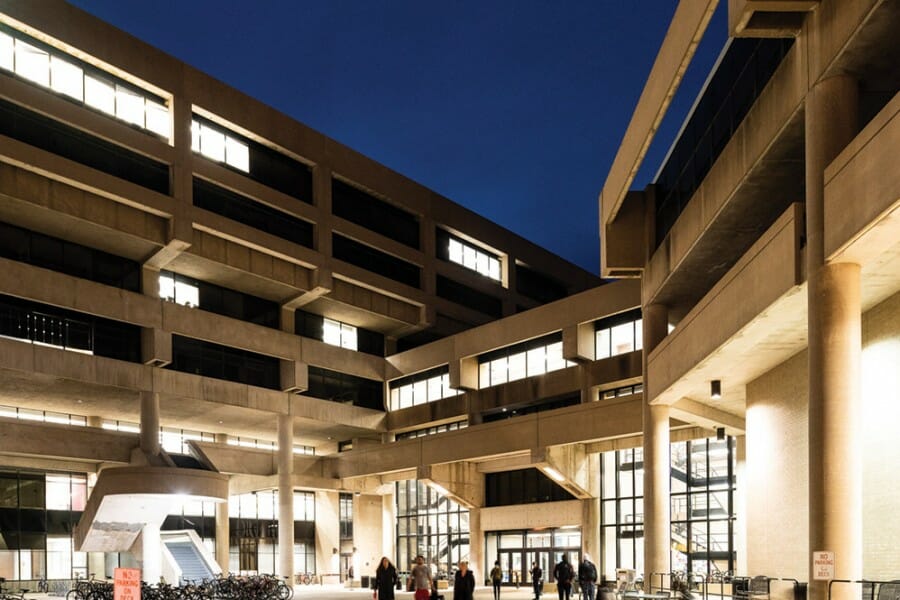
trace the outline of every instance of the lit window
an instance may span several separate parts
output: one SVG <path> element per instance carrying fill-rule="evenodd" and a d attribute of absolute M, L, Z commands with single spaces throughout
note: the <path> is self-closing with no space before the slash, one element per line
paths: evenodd
<path fill-rule="evenodd" d="M 611 342 L 611 346 L 613 355 L 617 355 L 633 351 L 634 349 L 634 325 L 632 321 L 624 324 L 612 327 L 610 336 Z"/>
<path fill-rule="evenodd" d="M 546 359 L 547 351 L 545 346 L 527 351 L 527 375 L 532 376 L 539 375 L 547 372 L 547 363 Z"/>
<path fill-rule="evenodd" d="M 513 381 L 525 378 L 527 376 L 526 357 L 526 352 L 509 355 L 508 362 L 508 381 Z"/>
<path fill-rule="evenodd" d="M 457 239 L 451 237 L 448 241 L 448 258 L 450 261 L 461 265 L 493 280 L 500 281 L 501 277 L 500 261 L 495 257 Z"/>
<path fill-rule="evenodd" d="M 16 40 L 15 47 L 15 72 L 22 77 L 44 86 L 49 86 L 50 73 L 49 64 L 49 53 L 20 40 Z"/>
<path fill-rule="evenodd" d="M 454 239 L 449 239 L 449 259 L 453 262 L 460 264 L 462 264 L 463 260 L 463 245 L 458 241 Z"/>
<path fill-rule="evenodd" d="M 167 272 L 162 272 L 159 278 L 159 294 L 161 299 L 174 302 L 189 307 L 199 307 L 199 290 L 198 286 L 180 280 L 175 274 Z"/>
<path fill-rule="evenodd" d="M 353 350 L 357 350 L 357 328 L 331 319 L 326 318 L 323 322 L 323 334 L 322 341 L 328 344 Z"/>
<path fill-rule="evenodd" d="M 145 114 L 143 97 L 122 86 L 117 85 L 115 93 L 116 95 L 116 116 L 121 119 L 129 123 L 144 127 L 144 116 Z"/>
<path fill-rule="evenodd" d="M 206 157 L 223 163 L 245 172 L 249 172 L 250 165 L 249 146 L 245 143 L 213 127 L 194 120 L 192 124 L 192 150 Z"/>
<path fill-rule="evenodd" d="M 84 81 L 84 100 L 87 105 L 109 114 L 115 114 L 115 87 L 111 83 L 101 79 L 86 75 Z"/>
<path fill-rule="evenodd" d="M 608 327 L 597 329 L 595 333 L 595 356 L 597 360 L 633 351 L 642 349 L 642 321 L 639 317 L 631 321 Z"/>
<path fill-rule="evenodd" d="M 418 381 L 412 384 L 413 390 L 413 405 L 425 404 L 427 401 L 427 381 Z"/>
<path fill-rule="evenodd" d="M 82 69 L 56 56 L 52 56 L 50 64 L 51 80 L 51 86 L 54 91 L 67 95 L 80 101 L 84 96 L 84 75 Z"/>
<path fill-rule="evenodd" d="M 397 410 L 440 400 L 449 397 L 460 394 L 458 390 L 450 387 L 449 372 L 445 372 L 439 375 L 427 376 L 427 373 L 419 376 L 413 376 L 411 381 L 406 379 L 391 384 L 390 393 L 390 410 Z M 409 383 L 401 383 L 406 380 Z"/>
<path fill-rule="evenodd" d="M 12 71 L 14 70 L 14 39 L 10 36 L 0 30 L 0 68 Z"/>
<path fill-rule="evenodd" d="M 575 365 L 570 361 L 564 360 L 562 353 L 562 341 L 521 352 L 515 352 L 506 357 L 498 358 L 494 360 L 482 362 L 479 366 L 479 386 L 483 388 L 542 374 Z"/>
<path fill-rule="evenodd" d="M 433 377 L 427 380 L 428 389 L 427 394 L 427 400 L 430 402 L 441 399 L 443 397 L 442 382 L 442 377 Z"/>
<path fill-rule="evenodd" d="M 231 166 L 246 172 L 249 172 L 249 147 L 245 144 L 225 135 L 225 149 L 226 163 Z"/>
<path fill-rule="evenodd" d="M 156 134 L 168 139 L 170 134 L 170 125 L 169 112 L 166 106 L 157 103 L 147 99 L 146 104 L 146 128 Z"/>

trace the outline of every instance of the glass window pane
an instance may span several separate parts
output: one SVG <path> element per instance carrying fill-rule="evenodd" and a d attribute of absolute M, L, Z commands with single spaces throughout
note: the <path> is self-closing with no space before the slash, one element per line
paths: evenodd
<path fill-rule="evenodd" d="M 169 112 L 166 106 L 147 100 L 146 103 L 146 128 L 168 140 L 170 136 L 170 123 Z M 192 144 L 195 142 L 192 136 Z M 192 123 L 192 134 L 194 128 Z"/>
<path fill-rule="evenodd" d="M 15 41 L 15 72 L 22 77 L 44 86 L 49 86 L 50 80 L 50 57 L 48 53 L 36 47 L 19 40 Z"/>
<path fill-rule="evenodd" d="M 249 172 L 249 149 L 247 145 L 229 136 L 225 136 L 225 149 L 226 163 L 229 165 L 245 172 Z"/>
<path fill-rule="evenodd" d="M 99 79 L 89 75 L 85 75 L 84 82 L 84 100 L 87 105 L 109 114 L 115 114 L 115 89 L 113 85 L 105 80 Z"/>
<path fill-rule="evenodd" d="M 624 324 L 615 326 L 611 330 L 611 335 L 612 355 L 617 355 L 633 351 L 634 349 L 634 326 L 632 321 Z"/>
<path fill-rule="evenodd" d="M 428 386 L 427 397 L 429 402 L 438 400 L 443 397 L 442 381 L 442 377 L 432 377 L 427 380 L 427 388 Z"/>
<path fill-rule="evenodd" d="M 407 385 L 400 388 L 400 408 L 407 408 L 413 406 L 413 391 L 411 385 Z"/>
<path fill-rule="evenodd" d="M 496 385 L 506 383 L 508 372 L 507 359 L 502 358 L 490 362 L 490 377 L 491 385 Z"/>
<path fill-rule="evenodd" d="M 51 75 L 51 87 L 56 91 L 81 101 L 84 93 L 84 79 L 82 69 L 70 63 L 55 56 L 53 56 L 50 63 Z"/>
<path fill-rule="evenodd" d="M 549 345 L 546 347 L 547 357 L 547 372 L 558 370 L 567 367 L 567 363 L 563 358 L 563 346 L 561 341 Z"/>
<path fill-rule="evenodd" d="M 420 381 L 413 384 L 413 400 L 415 405 L 423 404 L 428 401 L 427 386 L 427 381 Z"/>
<path fill-rule="evenodd" d="M 14 42 L 13 38 L 0 30 L 0 67 L 13 72 L 14 66 Z"/>
<path fill-rule="evenodd" d="M 475 249 L 469 246 L 465 246 L 463 254 L 463 263 L 467 268 L 472 269 L 476 269 L 477 259 L 476 253 Z"/>
<path fill-rule="evenodd" d="M 547 371 L 546 356 L 547 354 L 545 346 L 527 351 L 527 372 L 528 376 L 533 376 L 542 374 Z"/>
<path fill-rule="evenodd" d="M 200 141 L 201 133 L 200 129 L 201 127 L 198 121 L 194 120 L 191 125 L 192 139 L 192 144 L 191 148 L 193 152 L 200 152 Z"/>
<path fill-rule="evenodd" d="M 462 264 L 463 260 L 463 248 L 462 244 L 458 241 L 454 239 L 450 239 L 449 242 L 448 252 L 450 260 L 455 263 Z"/>
<path fill-rule="evenodd" d="M 200 143 L 201 153 L 207 157 L 224 163 L 225 155 L 225 135 L 214 129 L 201 124 L 200 129 Z"/>
<path fill-rule="evenodd" d="M 342 324 L 341 331 L 341 346 L 346 349 L 357 350 L 357 328 L 350 325 Z"/>
<path fill-rule="evenodd" d="M 492 385 L 490 377 L 491 375 L 490 366 L 490 362 L 479 363 L 479 387 L 482 388 L 489 387 Z"/>
<path fill-rule="evenodd" d="M 144 116 L 145 116 L 144 101 L 143 97 L 122 86 L 117 85 L 115 90 L 116 104 L 116 116 L 124 121 L 144 127 L 145 123 Z"/>
<path fill-rule="evenodd" d="M 597 360 L 610 357 L 610 333 L 609 329 L 603 329 L 597 331 L 595 335 L 595 356 Z"/>
<path fill-rule="evenodd" d="M 514 381 L 520 379 L 525 378 L 527 374 L 526 363 L 526 353 L 518 353 L 509 357 L 508 362 L 508 381 Z"/>
<path fill-rule="evenodd" d="M 341 328 L 339 322 L 329 319 L 324 319 L 323 330 L 323 336 L 322 340 L 326 343 L 331 345 L 340 346 L 341 344 Z"/>
<path fill-rule="evenodd" d="M 477 252 L 477 264 L 476 269 L 481 275 L 488 276 L 490 271 L 489 268 L 489 257 L 486 253 Z"/>
<path fill-rule="evenodd" d="M 497 258 L 490 258 L 488 276 L 493 279 L 498 281 L 501 279 L 500 262 Z"/>
<path fill-rule="evenodd" d="M 642 350 L 642 319 L 635 320 L 635 350 Z"/>

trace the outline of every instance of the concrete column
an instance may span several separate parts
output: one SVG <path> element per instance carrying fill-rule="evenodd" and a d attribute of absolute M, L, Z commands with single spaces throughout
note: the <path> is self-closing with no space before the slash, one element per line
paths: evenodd
<path fill-rule="evenodd" d="M 590 555 L 592 562 L 597 562 L 600 557 L 600 498 L 597 496 L 582 500 L 582 554 Z"/>
<path fill-rule="evenodd" d="M 805 117 L 805 163 L 807 258 L 807 276 L 811 277 L 817 268 L 824 264 L 824 171 L 827 166 L 853 138 L 858 130 L 858 86 L 855 79 L 846 75 L 838 75 L 824 80 L 816 84 L 807 95 Z"/>
<path fill-rule="evenodd" d="M 229 508 L 229 501 L 227 501 L 216 504 L 215 525 L 215 557 L 217 562 L 224 573 L 230 572 L 230 531 Z"/>
<path fill-rule="evenodd" d="M 809 551 L 828 550 L 835 552 L 835 574 L 837 578 L 860 579 L 862 575 L 861 462 L 859 425 L 860 395 L 861 312 L 859 266 L 849 264 L 827 265 L 825 256 L 824 169 L 858 133 L 858 83 L 848 75 L 838 75 L 817 83 L 807 95 L 805 117 L 806 226 L 807 245 L 809 376 Z M 824 600 L 828 594 L 826 582 L 812 581 L 812 562 L 810 557 L 809 596 L 811 600 Z M 850 599 L 855 590 L 852 586 L 836 586 L 831 592 L 835 600 Z"/>
<path fill-rule="evenodd" d="M 141 392 L 140 447 L 143 452 L 150 456 L 158 456 L 160 453 L 160 421 L 159 394 L 152 392 Z"/>
<path fill-rule="evenodd" d="M 644 492 L 644 580 L 650 582 L 653 573 L 668 573 L 670 569 L 670 548 L 671 538 L 670 515 L 670 449 L 669 426 L 670 407 L 666 405 L 653 405 L 648 393 L 649 388 L 648 381 L 652 374 L 648 372 L 647 356 L 667 334 L 668 324 L 668 311 L 664 305 L 652 304 L 643 307 L 643 371 L 644 375 L 643 440 Z"/>
<path fill-rule="evenodd" d="M 392 491 L 381 496 L 382 500 L 382 555 L 390 557 L 396 557 L 396 525 L 397 521 L 396 502 L 395 493 Z"/>
<path fill-rule="evenodd" d="M 735 511 L 734 536 L 734 545 L 736 556 L 735 573 L 748 573 L 748 515 L 747 511 L 748 491 L 746 472 L 746 434 L 735 437 L 736 445 L 736 487 L 734 495 Z"/>
<path fill-rule="evenodd" d="M 809 325 L 810 355 L 809 442 L 809 551 L 829 550 L 835 553 L 835 578 L 856 580 L 862 578 L 862 456 L 860 370 L 861 358 L 861 339 L 860 266 L 853 264 L 827 264 L 818 270 L 808 283 L 817 306 L 817 322 Z M 827 582 L 812 582 L 812 567 L 810 562 L 810 599 L 823 600 L 827 597 Z M 853 586 L 837 586 L 831 590 L 834 600 L 850 600 L 859 595 Z M 813 341 L 817 346 L 813 363 Z"/>
<path fill-rule="evenodd" d="M 487 566 L 484 559 L 484 547 L 485 543 L 484 534 L 481 523 L 481 509 L 477 508 L 473 508 L 469 510 L 470 548 L 470 567 L 474 573 L 477 586 L 481 586 L 488 574 Z"/>
<path fill-rule="evenodd" d="M 150 584 L 155 584 L 159 582 L 162 571 L 162 554 L 159 525 L 154 523 L 147 523 L 143 525 L 141 538 L 142 548 L 142 579 Z"/>
<path fill-rule="evenodd" d="M 294 535 L 293 490 L 292 478 L 293 470 L 293 420 L 290 414 L 278 414 L 278 449 L 277 453 L 278 471 L 278 500 L 279 504 L 278 523 L 278 539 L 279 575 L 283 577 L 288 576 L 293 582 L 294 566 Z"/>

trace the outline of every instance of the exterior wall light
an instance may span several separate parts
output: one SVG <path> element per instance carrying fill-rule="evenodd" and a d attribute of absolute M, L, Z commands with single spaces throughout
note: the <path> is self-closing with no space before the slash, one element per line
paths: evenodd
<path fill-rule="evenodd" d="M 721 380 L 712 380 L 710 387 L 710 398 L 713 400 L 719 400 L 722 395 L 722 391 Z"/>

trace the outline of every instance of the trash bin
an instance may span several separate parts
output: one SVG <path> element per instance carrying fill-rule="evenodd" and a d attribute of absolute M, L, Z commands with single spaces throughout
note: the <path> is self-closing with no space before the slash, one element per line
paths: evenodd
<path fill-rule="evenodd" d="M 364 589 L 369 588 L 372 586 L 371 577 L 367 575 L 363 575 L 362 577 L 361 575 L 361 587 Z"/>
<path fill-rule="evenodd" d="M 807 600 L 808 586 L 808 582 L 795 582 L 794 589 L 794 600 Z"/>

